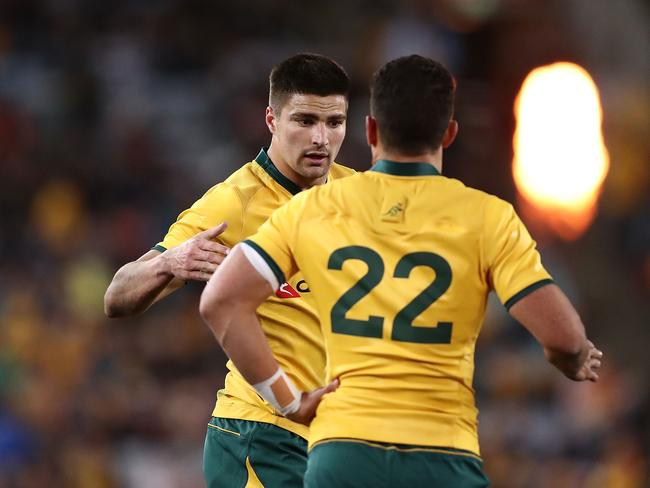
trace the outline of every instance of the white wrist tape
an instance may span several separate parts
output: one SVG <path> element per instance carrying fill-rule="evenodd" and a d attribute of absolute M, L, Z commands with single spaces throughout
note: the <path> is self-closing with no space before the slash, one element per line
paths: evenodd
<path fill-rule="evenodd" d="M 295 386 L 291 380 L 286 374 L 280 366 L 277 371 L 268 379 L 256 384 L 252 385 L 259 395 L 263 398 L 284 416 L 296 412 L 300 406 L 302 393 Z"/>

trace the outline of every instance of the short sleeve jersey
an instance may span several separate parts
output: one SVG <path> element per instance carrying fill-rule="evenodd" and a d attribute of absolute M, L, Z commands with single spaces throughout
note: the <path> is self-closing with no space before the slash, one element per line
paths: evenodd
<path fill-rule="evenodd" d="M 285 177 L 274 165 L 263 148 L 256 158 L 210 189 L 188 209 L 181 213 L 163 240 L 153 248 L 162 252 L 181 244 L 195 235 L 224 221 L 228 222 L 227 230 L 217 239 L 223 244 L 232 248 L 239 242 L 257 231 L 260 225 L 266 221 L 273 211 L 289 201 L 293 196 L 301 192 L 301 188 Z M 310 302 L 310 288 L 300 273 L 287 276 L 281 288 L 258 308 L 258 316 L 278 360 L 287 373 L 300 388 L 310 390 L 323 385 L 325 373 L 325 357 L 320 329 L 314 307 Z M 307 438 L 308 430 L 305 426 L 292 422 L 278 414 L 268 403 L 264 402 L 229 360 L 224 389 L 219 391 L 213 415 L 223 417 L 272 423 Z M 333 163 L 328 174 L 328 182 L 355 173 L 352 169 Z"/>
<path fill-rule="evenodd" d="M 328 358 L 328 379 L 340 378 L 340 387 L 324 399 L 311 426 L 310 445 L 332 438 L 350 438 L 409 445 L 441 446 L 479 453 L 477 434 L 477 413 L 472 386 L 475 344 L 483 321 L 489 291 L 494 290 L 507 308 L 532 291 L 552 281 L 543 267 L 536 245 L 510 204 L 440 174 L 430 164 L 380 161 L 369 171 L 304 192 L 278 211 L 246 243 L 258 251 L 281 281 L 300 270 L 310 286 L 323 332 Z"/>

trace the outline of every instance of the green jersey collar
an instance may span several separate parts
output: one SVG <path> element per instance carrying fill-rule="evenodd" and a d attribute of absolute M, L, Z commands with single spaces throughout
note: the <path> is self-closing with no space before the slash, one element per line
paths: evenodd
<path fill-rule="evenodd" d="M 399 176 L 429 176 L 440 175 L 440 173 L 433 165 L 421 162 L 397 162 L 381 159 L 383 160 L 377 160 L 374 166 L 369 170 L 372 171 Z"/>
<path fill-rule="evenodd" d="M 299 194 L 302 190 L 300 187 L 283 175 L 273 163 L 267 153 L 267 148 L 263 147 L 258 154 L 255 159 L 256 162 L 278 183 L 293 195 Z"/>

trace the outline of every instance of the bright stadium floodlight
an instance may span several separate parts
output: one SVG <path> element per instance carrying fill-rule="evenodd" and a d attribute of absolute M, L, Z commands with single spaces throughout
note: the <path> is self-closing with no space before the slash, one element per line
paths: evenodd
<path fill-rule="evenodd" d="M 552 231 L 563 239 L 572 240 L 580 236 L 589 226 L 595 217 L 597 200 L 609 167 L 609 158 L 601 133 L 602 112 L 597 87 L 588 73 L 576 64 L 561 62 L 534 69 L 525 79 L 515 102 L 516 127 L 514 137 L 513 177 L 519 194 Z"/>

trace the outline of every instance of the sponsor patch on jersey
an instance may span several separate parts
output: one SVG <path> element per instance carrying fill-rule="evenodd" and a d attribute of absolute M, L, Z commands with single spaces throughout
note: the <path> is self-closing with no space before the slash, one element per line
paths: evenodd
<path fill-rule="evenodd" d="M 286 282 L 281 284 L 277 291 L 275 293 L 276 297 L 281 298 L 297 298 L 301 296 L 289 283 Z"/>

